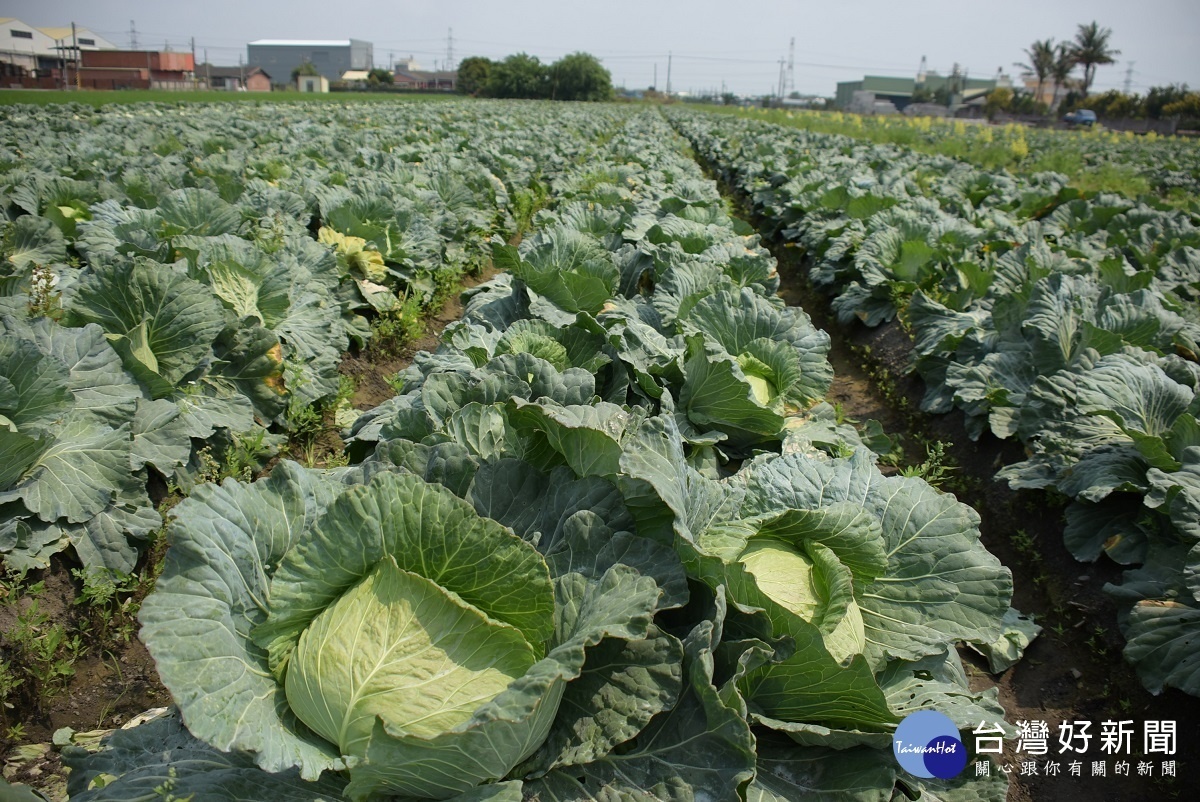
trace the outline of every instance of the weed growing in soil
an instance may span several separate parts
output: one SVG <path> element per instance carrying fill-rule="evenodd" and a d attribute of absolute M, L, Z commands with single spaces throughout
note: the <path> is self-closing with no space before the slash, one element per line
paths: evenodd
<path fill-rule="evenodd" d="M 351 409 L 351 400 L 357 388 L 355 378 L 343 374 L 339 379 L 338 391 L 333 396 L 322 399 L 315 403 L 306 405 L 298 403 L 289 406 L 286 415 L 289 431 L 289 452 L 310 467 L 338 467 L 348 464 L 348 457 L 343 453 L 341 442 L 335 436 L 330 443 L 329 435 L 334 434 L 345 427 L 338 420 L 339 411 Z"/>
<path fill-rule="evenodd" d="M 950 453 L 950 445 L 940 440 L 926 444 L 926 459 L 921 463 L 904 467 L 901 471 L 901 475 L 908 477 L 915 477 L 923 479 L 929 484 L 940 489 L 947 483 L 952 473 L 958 470 Z"/>
<path fill-rule="evenodd" d="M 132 641 L 137 625 L 136 615 L 141 603 L 134 596 L 144 581 L 137 575 L 122 576 L 104 571 L 86 571 L 82 569 L 72 569 L 71 575 L 83 585 L 74 603 L 84 609 L 86 621 L 81 623 L 81 629 L 99 645 L 123 645 Z"/>
<path fill-rule="evenodd" d="M 511 207 L 517 234 L 523 235 L 531 229 L 533 216 L 546 205 L 549 195 L 549 186 L 535 177 L 528 189 L 517 189 L 512 198 Z"/>
<path fill-rule="evenodd" d="M 0 686 L 5 692 L 0 702 L 3 706 L 2 716 L 7 719 L 7 711 L 15 708 L 14 701 L 21 697 L 40 707 L 63 692 L 67 683 L 75 674 L 74 664 L 86 650 L 86 641 L 79 633 L 69 634 L 65 623 L 51 621 L 51 616 L 42 609 L 40 596 L 45 592 L 45 582 L 38 582 L 9 593 L 4 602 L 13 616 L 10 626 L 0 634 L 0 646 L 5 658 L 0 670 Z M 12 726 L 5 720 L 5 726 Z"/>
<path fill-rule="evenodd" d="M 37 317 L 44 316 L 56 319 L 61 316 L 61 293 L 56 290 L 56 277 L 53 271 L 48 267 L 36 264 L 32 269 L 31 276 L 31 288 L 29 294 L 28 310 L 30 317 Z"/>
<path fill-rule="evenodd" d="M 369 349 L 382 357 L 396 357 L 406 344 L 419 338 L 424 331 L 422 306 L 415 297 L 402 296 L 398 305 L 389 310 L 381 312 L 371 322 L 372 336 Z"/>
<path fill-rule="evenodd" d="M 261 469 L 271 454 L 271 450 L 266 440 L 267 434 L 265 430 L 259 429 L 252 434 L 234 435 L 219 457 L 214 454 L 212 446 L 205 446 L 196 453 L 201 467 L 197 475 L 197 483 L 204 482 L 221 483 L 226 477 L 248 482 L 253 480 L 255 472 Z M 182 495 L 181 490 L 171 482 L 168 489 L 173 493 Z"/>
<path fill-rule="evenodd" d="M 439 309 L 451 297 L 460 292 L 462 285 L 462 280 L 468 271 L 466 267 L 458 265 L 443 264 L 431 277 L 434 283 L 435 288 L 433 297 L 425 311 L 429 309 Z"/>

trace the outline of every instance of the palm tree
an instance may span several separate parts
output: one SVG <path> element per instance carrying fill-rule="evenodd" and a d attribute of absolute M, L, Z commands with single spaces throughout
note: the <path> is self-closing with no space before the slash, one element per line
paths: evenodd
<path fill-rule="evenodd" d="M 1054 89 L 1051 104 L 1051 111 L 1053 111 L 1058 101 L 1059 89 L 1066 84 L 1077 63 L 1072 46 L 1065 42 L 1059 44 L 1054 52 L 1054 59 L 1049 76 L 1052 80 Z"/>
<path fill-rule="evenodd" d="M 1094 79 L 1096 66 L 1116 63 L 1113 57 L 1120 55 L 1121 51 L 1108 48 L 1108 44 L 1112 31 L 1108 28 L 1102 28 L 1094 21 L 1087 25 L 1079 24 L 1074 43 L 1071 47 L 1075 62 L 1083 66 L 1084 72 L 1082 87 L 1082 94 L 1085 98 Z"/>
<path fill-rule="evenodd" d="M 1055 63 L 1055 49 L 1052 38 L 1042 41 L 1036 41 L 1028 48 L 1024 50 L 1028 60 L 1027 63 L 1014 63 L 1016 67 L 1027 74 L 1033 74 L 1037 79 L 1036 100 L 1041 103 L 1043 89 L 1045 81 L 1051 74 Z"/>

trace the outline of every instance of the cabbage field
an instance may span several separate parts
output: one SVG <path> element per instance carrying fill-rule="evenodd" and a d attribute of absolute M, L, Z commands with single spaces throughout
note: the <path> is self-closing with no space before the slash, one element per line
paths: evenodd
<path fill-rule="evenodd" d="M 1153 693 L 1169 685 L 1200 696 L 1200 667 L 1196 647 L 1200 626 L 1200 424 L 1200 233 L 1195 215 L 1113 195 L 1083 196 L 1050 173 L 1028 182 L 981 171 L 951 160 L 731 120 L 689 118 L 682 124 L 699 149 L 747 194 L 785 238 L 800 243 L 814 259 L 810 280 L 830 296 L 838 319 L 874 326 L 902 314 L 914 346 L 914 367 L 928 388 L 921 409 L 931 413 L 962 412 L 971 437 L 1015 438 L 1024 444 L 1028 458 L 1000 469 L 997 478 L 1016 488 L 1052 488 L 1070 499 L 1063 536 L 1068 549 L 1080 561 L 1095 561 L 1101 554 L 1131 569 L 1109 590 L 1121 603 L 1119 625 L 1126 640 L 1125 655 Z"/>
<path fill-rule="evenodd" d="M 1010 787 L 1004 771 L 927 780 L 902 771 L 891 750 L 898 722 L 919 709 L 945 713 L 962 732 L 1011 717 L 955 646 L 972 650 L 993 675 L 1010 669 L 1039 629 L 1013 609 L 1014 575 L 980 543 L 980 514 L 913 471 L 896 471 L 893 443 L 877 426 L 857 425 L 827 400 L 835 379 L 830 336 L 779 294 L 785 280 L 767 244 L 797 243 L 838 319 L 875 326 L 899 317 L 911 337 L 928 413 L 963 417 L 972 438 L 1019 439 L 1028 459 L 1003 467 L 996 480 L 1069 498 L 1063 537 L 1073 556 L 1130 566 L 1117 586 L 1126 656 L 1149 691 L 1200 695 L 1195 639 L 1200 625 L 1199 231 L 1194 214 L 1072 189 L 1053 173 L 1022 180 L 934 157 L 730 117 L 652 108 L 459 101 L 440 103 L 2 108 L 0 192 L 5 208 L 0 288 L 0 551 L 8 578 L 0 670 L 8 758 L 29 747 L 19 715 L 45 715 L 28 655 L 64 653 L 49 621 L 31 624 L 29 584 L 69 567 L 86 597 L 136 574 L 138 633 L 173 704 L 112 732 L 56 731 L 57 779 L 5 771 L 31 800 L 337 800 L 1004 800 Z M 390 379 L 391 398 L 355 404 L 343 358 L 370 356 L 388 331 L 438 307 L 471 277 L 458 317 Z M 738 218 L 696 156 L 748 205 L 761 230 Z M 337 429 L 336 454 L 305 449 L 320 428 Z"/>

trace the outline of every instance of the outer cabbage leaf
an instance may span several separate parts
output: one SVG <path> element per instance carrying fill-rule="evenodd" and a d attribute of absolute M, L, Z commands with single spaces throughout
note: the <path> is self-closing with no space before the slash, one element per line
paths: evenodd
<path fill-rule="evenodd" d="M 878 517 L 888 560 L 887 572 L 856 591 L 867 631 L 868 655 L 876 663 L 895 657 L 912 660 L 943 651 L 947 639 L 991 642 L 1000 636 L 999 623 L 1009 606 L 1012 589 L 1011 574 L 979 544 L 978 516 L 972 509 L 937 491 L 918 479 L 880 476 L 866 451 L 858 451 L 851 459 L 823 462 L 796 455 L 760 461 L 749 467 L 747 493 L 743 514 L 768 514 L 790 509 L 817 509 L 838 502 L 850 502 Z"/>
<path fill-rule="evenodd" d="M 639 801 L 695 799 L 706 794 L 718 799 L 733 798 L 754 771 L 754 741 L 739 700 L 725 699 L 713 685 L 713 652 L 720 642 L 725 600 L 718 592 L 716 612 L 700 622 L 684 640 L 684 691 L 677 705 L 655 717 L 637 737 L 620 750 L 583 765 L 559 767 L 539 780 L 526 782 L 526 794 L 544 799 L 607 802 L 618 799 Z"/>
<path fill-rule="evenodd" d="M 0 343 L 0 426 L 27 433 L 39 431 L 52 425 L 74 406 L 74 398 L 68 387 L 68 368 L 58 360 L 43 353 L 35 343 L 6 336 Z"/>
<path fill-rule="evenodd" d="M 161 396 L 165 394 L 159 384 L 172 388 L 210 356 L 213 341 L 224 326 L 224 315 L 221 305 L 209 288 L 165 266 L 144 260 L 136 260 L 95 270 L 81 278 L 68 309 L 69 322 L 78 325 L 93 323 L 100 325 L 121 353 L 127 367 Z"/>
<path fill-rule="evenodd" d="M 158 802 L 166 791 L 182 798 L 201 798 L 215 802 L 259 802 L 266 799 L 303 799 L 309 802 L 335 802 L 342 799 L 344 779 L 331 775 L 314 782 L 302 779 L 295 770 L 274 774 L 263 771 L 245 753 L 220 751 L 193 736 L 183 725 L 177 712 L 170 712 L 135 727 L 115 731 L 104 739 L 95 754 L 75 745 L 63 749 L 63 761 L 70 769 L 67 789 L 71 799 L 81 802 Z"/>
<path fill-rule="evenodd" d="M 175 510 L 169 534 L 172 544 L 154 593 L 145 600 L 140 615 L 141 637 L 156 662 L 161 679 L 175 699 L 191 734 L 222 751 L 238 750 L 255 753 L 254 761 L 266 771 L 279 772 L 298 766 L 304 779 L 315 779 L 322 771 L 345 767 L 335 749 L 301 725 L 288 708 L 283 691 L 270 671 L 267 655 L 249 636 L 255 625 L 265 621 L 269 610 L 271 573 L 295 542 L 342 489 L 339 472 L 308 471 L 283 461 L 268 479 L 248 486 L 228 479 L 224 485 L 201 484 Z"/>
<path fill-rule="evenodd" d="M 537 293 L 545 297 L 565 311 L 597 313 L 613 295 L 620 277 L 619 271 L 610 254 L 593 239 L 578 231 L 562 228 L 542 233 L 532 249 L 521 257 L 513 246 L 493 246 L 493 260 L 498 268 L 509 270 Z"/>

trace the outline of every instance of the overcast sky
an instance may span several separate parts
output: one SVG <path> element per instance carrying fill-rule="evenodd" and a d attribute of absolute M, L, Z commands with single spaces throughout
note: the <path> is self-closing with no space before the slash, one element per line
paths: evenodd
<path fill-rule="evenodd" d="M 538 0 L 339 0 L 172 2 L 168 0 L 0 0 L 0 16 L 14 16 L 34 26 L 82 24 L 123 47 L 129 46 L 131 21 L 135 24 L 140 47 L 186 49 L 193 36 L 200 59 L 206 49 L 213 64 L 236 64 L 248 41 L 263 38 L 358 38 L 373 42 L 376 65 L 385 66 L 389 58 L 413 55 L 425 67 L 441 66 L 447 58 L 447 31 L 452 28 L 454 60 L 470 55 L 499 57 L 524 50 L 548 62 L 579 49 L 601 57 L 617 84 L 643 88 L 654 81 L 656 65 L 659 88 L 666 87 L 669 52 L 672 90 L 728 89 L 740 93 L 764 94 L 775 89 L 791 37 L 795 38 L 794 90 L 832 96 L 837 82 L 861 78 L 863 74 L 912 76 L 925 55 L 930 69 L 948 74 L 957 61 L 973 77 L 992 77 L 998 68 L 1015 75 L 1014 62 L 1026 60 L 1023 52 L 1035 39 L 1071 40 L 1079 24 L 1094 21 L 1112 30 L 1111 46 L 1122 51 L 1116 65 L 1098 68 L 1096 88 L 1122 88 L 1132 65 L 1131 90 L 1144 92 L 1150 86 L 1182 82 L 1200 88 L 1200 0 L 914 0 L 906 3 L 893 0 L 608 0 L 579 3 Z"/>

